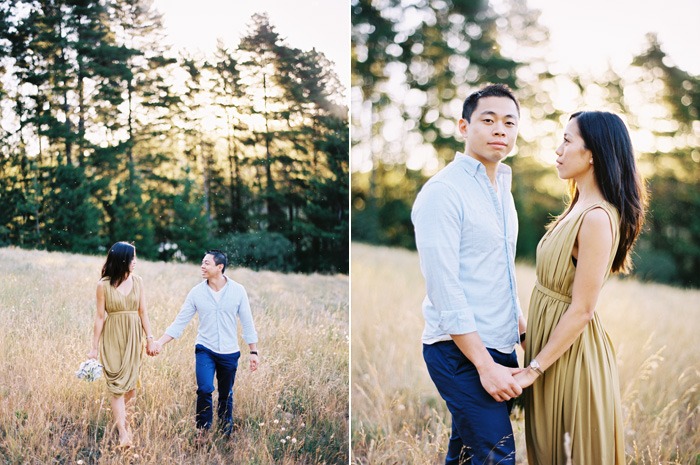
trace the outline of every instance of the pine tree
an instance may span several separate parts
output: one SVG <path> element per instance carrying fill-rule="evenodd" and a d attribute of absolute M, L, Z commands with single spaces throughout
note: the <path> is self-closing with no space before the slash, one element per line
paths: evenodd
<path fill-rule="evenodd" d="M 220 223 L 220 228 L 224 223 L 229 225 L 230 230 L 238 232 L 246 231 L 249 223 L 246 198 L 249 194 L 249 190 L 243 176 L 243 151 L 245 146 L 242 139 L 246 137 L 247 127 L 244 121 L 244 117 L 250 114 L 246 87 L 242 79 L 237 58 L 219 41 L 215 55 L 214 61 L 211 65 L 214 104 L 219 107 L 222 113 L 220 117 L 224 120 L 226 141 L 226 157 L 228 162 L 229 184 L 229 211 L 227 220 Z"/>
<path fill-rule="evenodd" d="M 276 176 L 279 172 L 278 164 L 283 155 L 277 143 L 278 137 L 283 128 L 283 113 L 284 103 L 281 98 L 280 90 L 275 87 L 273 77 L 276 72 L 277 58 L 276 51 L 281 39 L 266 14 L 255 14 L 251 20 L 250 31 L 240 40 L 239 51 L 245 56 L 241 63 L 246 69 L 247 76 L 252 82 L 248 87 L 257 91 L 251 95 L 254 102 L 254 114 L 261 115 L 263 122 L 262 127 L 252 129 L 257 143 L 263 145 L 264 156 L 255 163 L 264 170 L 259 184 L 262 189 L 266 209 L 265 214 L 266 230 L 273 232 L 285 231 L 284 194 L 279 192 Z"/>

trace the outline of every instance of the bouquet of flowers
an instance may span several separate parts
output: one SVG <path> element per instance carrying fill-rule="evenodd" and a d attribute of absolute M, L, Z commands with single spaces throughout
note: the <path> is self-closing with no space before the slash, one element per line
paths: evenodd
<path fill-rule="evenodd" d="M 102 374 L 102 367 L 96 359 L 89 359 L 81 363 L 79 369 L 76 373 L 76 377 L 91 382 L 95 380 L 100 378 Z"/>

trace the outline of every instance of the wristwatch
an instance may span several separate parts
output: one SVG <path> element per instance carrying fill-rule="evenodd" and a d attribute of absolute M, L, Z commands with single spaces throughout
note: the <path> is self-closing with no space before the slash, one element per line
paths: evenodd
<path fill-rule="evenodd" d="M 535 371 L 538 375 L 543 375 L 543 372 L 540 365 L 537 361 L 536 359 L 532 359 L 532 360 L 529 365 L 529 369 L 530 368 Z"/>

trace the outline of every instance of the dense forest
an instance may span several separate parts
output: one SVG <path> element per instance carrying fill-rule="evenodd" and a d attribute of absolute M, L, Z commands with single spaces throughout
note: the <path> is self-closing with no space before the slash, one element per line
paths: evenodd
<path fill-rule="evenodd" d="M 287 43 L 264 13 L 254 15 L 236 47 L 219 42 L 212 57 L 177 55 L 167 47 L 160 15 L 147 0 L 4 0 L 0 4 L 0 245 L 101 254 L 116 240 L 134 241 L 140 257 L 162 260 L 199 261 L 206 248 L 223 248 L 237 265 L 286 271 L 348 273 L 349 243 L 348 110 L 341 85 L 330 61 L 318 50 L 298 50 Z"/>
<path fill-rule="evenodd" d="M 397 0 L 352 0 L 353 35 L 352 64 L 352 239 L 364 242 L 415 248 L 409 210 L 422 183 L 464 148 L 455 128 L 463 99 L 486 82 L 505 83 L 514 89 L 521 103 L 521 129 L 516 152 L 505 161 L 514 169 L 513 192 L 519 216 L 520 228 L 517 254 L 520 259 L 534 260 L 535 248 L 552 217 L 563 210 L 567 186 L 557 178 L 551 158 L 565 122 L 572 112 L 584 109 L 613 111 L 624 116 L 635 140 L 645 143 L 635 147 L 649 193 L 649 206 L 646 224 L 634 254 L 635 277 L 686 286 L 700 287 L 700 78 L 674 65 L 655 34 L 647 35 L 647 46 L 624 68 L 609 66 L 607 72 L 578 74 L 559 68 L 547 59 L 549 32 L 538 22 L 539 12 L 528 8 L 526 2 L 515 0 L 492 2 L 480 0 L 428 0 L 416 3 Z M 565 102 L 561 94 L 567 94 L 574 103 Z"/>

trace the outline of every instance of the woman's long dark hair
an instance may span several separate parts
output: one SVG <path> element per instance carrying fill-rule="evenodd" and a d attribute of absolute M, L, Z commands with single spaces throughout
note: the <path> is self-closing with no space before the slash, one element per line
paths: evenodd
<path fill-rule="evenodd" d="M 575 112 L 569 119 L 575 119 L 586 148 L 592 152 L 594 173 L 596 182 L 606 200 L 617 208 L 620 216 L 620 241 L 613 262 L 611 272 L 627 273 L 632 269 L 631 252 L 635 242 L 642 229 L 644 221 L 646 201 L 646 190 L 637 169 L 631 141 L 628 130 L 620 117 L 612 113 L 596 111 Z M 571 207 L 578 201 L 578 192 L 574 181 L 570 185 Z"/>
<path fill-rule="evenodd" d="M 109 277 L 111 286 L 118 287 L 124 280 L 128 278 L 130 272 L 129 267 L 135 256 L 135 246 L 126 242 L 116 242 L 110 249 L 102 269 L 101 278 Z"/>

